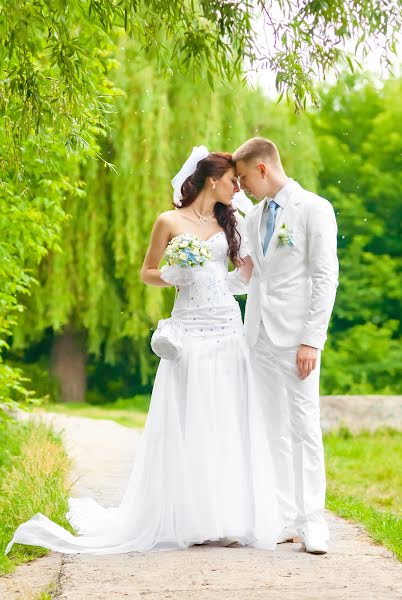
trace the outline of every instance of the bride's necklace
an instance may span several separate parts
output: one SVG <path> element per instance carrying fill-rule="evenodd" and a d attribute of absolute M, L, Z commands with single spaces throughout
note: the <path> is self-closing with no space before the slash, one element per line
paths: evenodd
<path fill-rule="evenodd" d="M 210 224 L 212 221 L 214 217 L 214 214 L 213 214 L 208 217 L 206 217 L 200 214 L 194 206 L 193 205 L 193 209 L 195 214 L 199 220 L 201 225 L 205 228 L 207 228 Z"/>

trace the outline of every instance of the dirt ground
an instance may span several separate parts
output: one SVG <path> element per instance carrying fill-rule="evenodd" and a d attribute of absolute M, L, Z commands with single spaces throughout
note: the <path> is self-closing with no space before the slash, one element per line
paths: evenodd
<path fill-rule="evenodd" d="M 0 579 L 0 598 L 6 600 L 34 600 L 45 589 L 50 590 L 52 597 L 65 600 L 145 599 L 150 600 L 272 600 L 282 598 L 300 600 L 331 599 L 402 600 L 402 566 L 392 554 L 381 546 L 375 546 L 360 528 L 328 513 L 332 538 L 330 551 L 327 555 L 316 556 L 300 551 L 300 544 L 282 544 L 273 552 L 239 547 L 225 548 L 209 545 L 192 547 L 186 550 L 105 556 L 63 555 L 55 552 L 17 568 L 16 572 Z M 141 433 L 113 422 L 51 414 L 45 416 L 58 430 L 62 429 L 66 447 L 74 462 L 72 495 L 90 495 L 106 505 L 117 504 L 124 490 Z"/>

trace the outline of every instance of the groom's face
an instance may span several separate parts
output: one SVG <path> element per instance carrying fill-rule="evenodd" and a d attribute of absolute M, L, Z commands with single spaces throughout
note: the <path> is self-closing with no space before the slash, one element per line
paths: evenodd
<path fill-rule="evenodd" d="M 236 171 L 241 189 L 247 192 L 259 200 L 261 200 L 267 196 L 267 167 L 263 162 L 256 160 L 247 162 L 240 160 L 236 164 Z"/>

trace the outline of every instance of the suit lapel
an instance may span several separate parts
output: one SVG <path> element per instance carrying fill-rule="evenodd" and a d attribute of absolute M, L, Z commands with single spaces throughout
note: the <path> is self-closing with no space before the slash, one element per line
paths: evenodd
<path fill-rule="evenodd" d="M 262 250 L 262 243 L 261 239 L 260 230 L 261 220 L 266 201 L 264 200 L 259 203 L 256 209 L 252 224 L 253 232 L 252 239 L 256 241 L 256 256 L 259 262 L 262 268 L 264 257 Z"/>

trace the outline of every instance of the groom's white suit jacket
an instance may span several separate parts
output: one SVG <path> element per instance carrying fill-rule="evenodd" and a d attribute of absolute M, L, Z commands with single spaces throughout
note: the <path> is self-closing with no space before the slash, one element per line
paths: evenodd
<path fill-rule="evenodd" d="M 338 279 L 337 240 L 337 227 L 333 207 L 328 201 L 311 192 L 305 191 L 295 180 L 289 180 L 281 197 L 282 212 L 276 217 L 275 228 L 265 256 L 262 251 L 262 243 L 260 233 L 260 225 L 266 199 L 254 206 L 245 218 L 249 248 L 254 267 L 248 288 L 245 318 L 246 337 L 249 345 L 254 346 L 257 340 L 261 319 L 273 344 L 282 347 L 288 347 L 304 344 L 323 349 L 327 335 L 327 329 L 334 303 Z M 283 222 L 292 232 L 293 246 L 279 244 L 279 231 Z"/>

